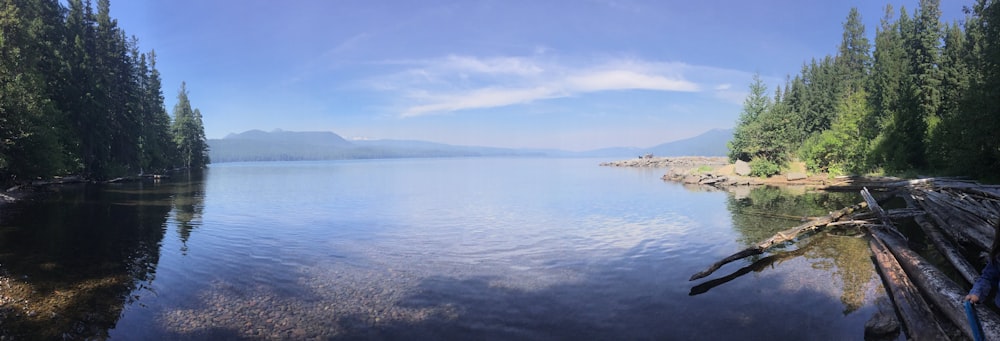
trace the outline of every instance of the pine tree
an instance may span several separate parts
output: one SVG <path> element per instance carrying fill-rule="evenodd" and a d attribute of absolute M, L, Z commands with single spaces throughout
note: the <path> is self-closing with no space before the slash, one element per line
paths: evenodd
<path fill-rule="evenodd" d="M 729 157 L 731 161 L 741 160 L 746 161 L 750 161 L 755 155 L 759 148 L 756 139 L 759 135 L 757 123 L 760 115 L 767 111 L 770 105 L 769 100 L 766 94 L 767 90 L 766 86 L 761 79 L 759 74 L 755 73 L 749 87 L 750 93 L 744 102 L 743 108 L 734 131 L 734 138 L 728 143 L 729 151 Z"/>
<path fill-rule="evenodd" d="M 938 109 L 941 105 L 941 88 L 942 76 L 940 68 L 942 32 L 940 22 L 941 13 L 939 8 L 940 0 L 921 0 L 910 45 L 911 65 L 911 94 L 913 102 L 909 107 L 916 113 L 914 129 L 925 128 L 913 131 L 914 134 L 920 134 L 920 145 L 926 148 L 929 137 L 933 135 L 940 120 Z M 922 167 L 927 166 L 926 155 L 919 155 L 910 160 L 910 164 L 915 167 Z M 920 151 L 925 152 L 925 148 Z"/>
<path fill-rule="evenodd" d="M 928 158 L 933 168 L 941 170 L 952 171 L 956 170 L 954 166 L 963 162 L 955 158 L 961 154 L 962 145 L 967 139 L 964 135 L 967 130 L 962 120 L 961 105 L 965 101 L 970 89 L 970 70 L 967 63 L 965 36 L 957 22 L 946 28 L 944 40 L 945 44 L 941 62 L 941 104 L 938 109 L 938 116 L 941 121 L 938 128 L 930 136 L 928 147 Z"/>
<path fill-rule="evenodd" d="M 186 88 L 186 83 L 182 83 L 181 87 L 178 93 L 178 100 L 174 108 L 174 121 L 172 127 L 173 138 L 176 144 L 179 155 L 179 161 L 182 167 L 189 168 L 203 168 L 208 164 L 207 149 L 201 114 L 199 110 L 192 110 L 188 95 Z"/>
<path fill-rule="evenodd" d="M 0 2 L 0 175 L 5 182 L 37 176 L 46 176 L 62 171 L 64 167 L 64 155 L 58 136 L 57 121 L 61 118 L 61 114 L 48 97 L 46 72 L 55 62 L 53 48 L 46 39 L 57 34 L 43 4 L 26 1 L 5 0 Z"/>
<path fill-rule="evenodd" d="M 870 53 L 871 45 L 865 34 L 865 29 L 859 10 L 855 7 L 850 10 L 848 17 L 843 25 L 844 31 L 835 64 L 837 69 L 841 91 L 847 96 L 854 92 L 862 89 L 871 65 L 871 58 Z"/>
<path fill-rule="evenodd" d="M 160 74 L 156 66 L 156 56 L 155 51 L 151 51 L 147 54 L 149 63 L 149 71 L 146 81 L 144 97 L 145 107 L 147 111 L 144 120 L 145 127 L 146 153 L 150 168 L 156 170 L 162 170 L 174 167 L 177 161 L 177 149 L 171 134 L 171 119 L 164 106 L 164 102 Z"/>
<path fill-rule="evenodd" d="M 96 14 L 90 1 L 68 0 L 66 9 L 58 0 L 0 0 L 0 181 L 5 184 L 53 175 L 76 173 L 95 179 L 127 174 L 156 164 L 158 169 L 169 167 L 175 149 L 169 130 L 169 117 L 164 109 L 159 76 L 152 53 L 149 69 L 138 49 L 138 39 L 129 40 L 110 15 L 110 1 L 98 0 Z"/>

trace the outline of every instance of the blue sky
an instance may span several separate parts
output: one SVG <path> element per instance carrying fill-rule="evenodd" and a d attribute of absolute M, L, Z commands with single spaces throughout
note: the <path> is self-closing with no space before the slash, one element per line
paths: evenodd
<path fill-rule="evenodd" d="M 868 35 L 873 37 L 886 2 L 797 0 L 742 1 L 516 0 L 399 1 L 311 0 L 287 1 L 256 0 L 113 0 L 110 11 L 127 33 L 139 37 L 141 50 L 156 49 L 168 110 L 172 110 L 180 83 L 186 80 L 192 104 L 203 112 L 207 137 L 217 138 L 251 129 L 335 132 L 347 138 L 413 139 L 468 145 L 584 150 L 614 146 L 647 147 L 734 125 L 752 73 L 759 71 L 771 89 L 799 71 L 804 61 L 834 53 L 841 39 L 842 25 L 851 7 L 860 8 Z M 961 9 L 973 1 L 942 0 L 943 22 L 963 18 Z M 918 1 L 891 1 L 897 10 L 901 5 L 912 11 Z"/>

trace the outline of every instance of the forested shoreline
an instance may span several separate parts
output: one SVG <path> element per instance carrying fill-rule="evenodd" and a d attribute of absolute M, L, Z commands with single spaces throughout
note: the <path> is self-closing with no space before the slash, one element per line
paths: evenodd
<path fill-rule="evenodd" d="M 90 0 L 69 0 L 66 7 L 57 0 L 0 0 L 0 184 L 10 185 L 53 176 L 76 175 L 95 180 L 182 168 L 202 168 L 209 162 L 201 112 L 191 107 L 185 85 L 181 83 L 172 117 L 166 111 L 155 51 L 140 52 L 138 38 L 127 35 L 110 15 L 110 0 L 98 0 L 95 8 Z"/>
<path fill-rule="evenodd" d="M 995 170 L 1000 168 L 1000 80 L 1000 7 L 995 0 L 979 0 L 965 9 L 966 17 L 960 22 L 940 23 L 940 0 L 922 0 L 913 12 L 887 5 L 872 44 L 868 38 L 858 10 L 852 8 L 844 24 L 843 38 L 836 55 L 815 59 L 803 64 L 801 74 L 790 77 L 771 94 L 759 76 L 755 74 L 729 146 L 731 161 L 741 160 L 750 162 L 754 174 L 760 176 L 776 175 L 791 160 L 802 160 L 811 171 L 838 174 L 884 173 L 902 175 L 924 174 L 959 175 L 996 180 Z"/>

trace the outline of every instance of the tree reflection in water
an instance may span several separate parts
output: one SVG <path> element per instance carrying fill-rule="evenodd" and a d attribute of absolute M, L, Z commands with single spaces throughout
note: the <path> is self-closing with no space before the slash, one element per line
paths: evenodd
<path fill-rule="evenodd" d="M 779 247 L 767 253 L 750 258 L 750 264 L 728 275 L 707 281 L 692 288 L 689 295 L 699 295 L 751 272 L 761 272 L 784 261 L 801 257 L 807 260 L 812 268 L 830 274 L 832 281 L 839 281 L 844 315 L 849 314 L 864 306 L 872 287 L 879 288 L 870 257 L 867 242 L 858 231 L 842 230 L 822 233 L 800 239 L 796 245 L 784 248 Z M 740 233 L 739 242 L 748 246 L 769 238 L 777 232 L 799 224 L 797 217 L 808 217 L 824 215 L 831 211 L 854 204 L 860 200 L 855 193 L 842 193 L 791 191 L 787 189 L 772 187 L 758 187 L 750 190 L 748 194 L 731 196 L 727 205 L 732 217 L 734 229 Z"/>
<path fill-rule="evenodd" d="M 9 205 L 0 210 L 0 335 L 29 339 L 64 339 L 107 338 L 108 330 L 114 327 L 125 305 L 137 299 L 130 295 L 135 289 L 145 286 L 154 279 L 167 219 L 175 203 L 197 190 L 178 189 L 174 184 L 187 182 L 187 174 L 172 182 L 147 182 L 105 185 L 79 185 L 54 187 L 30 200 Z M 193 174 L 197 184 L 200 174 Z"/>

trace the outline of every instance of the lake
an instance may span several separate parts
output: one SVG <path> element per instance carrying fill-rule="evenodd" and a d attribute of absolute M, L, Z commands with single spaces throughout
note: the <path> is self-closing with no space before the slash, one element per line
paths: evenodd
<path fill-rule="evenodd" d="M 792 189 L 758 188 L 732 193 L 662 182 L 664 170 L 598 167 L 599 159 L 461 158 L 215 164 L 203 172 L 181 173 L 157 182 L 63 186 L 0 209 L 0 319 L 0 332 L 21 338 L 200 339 L 473 339 L 477 340 L 798 339 L 863 339 L 864 324 L 877 310 L 876 301 L 885 297 L 865 240 L 850 231 L 818 234 L 779 251 L 728 264 L 706 279 L 689 282 L 688 277 L 727 255 L 800 223 L 797 217 L 818 216 L 860 201 L 856 194 L 813 192 Z"/>

